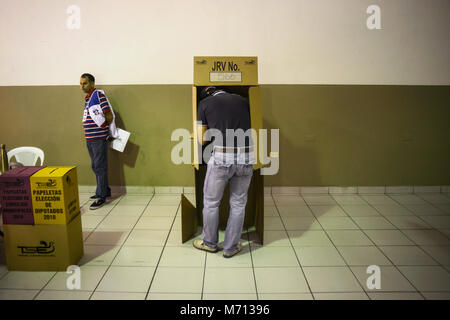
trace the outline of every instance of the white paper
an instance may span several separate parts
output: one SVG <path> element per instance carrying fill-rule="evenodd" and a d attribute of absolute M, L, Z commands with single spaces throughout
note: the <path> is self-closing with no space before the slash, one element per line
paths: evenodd
<path fill-rule="evenodd" d="M 124 150 L 130 135 L 130 132 L 124 130 L 119 128 L 117 128 L 119 137 L 113 140 L 112 141 L 110 145 L 111 148 L 120 152 L 123 152 Z"/>

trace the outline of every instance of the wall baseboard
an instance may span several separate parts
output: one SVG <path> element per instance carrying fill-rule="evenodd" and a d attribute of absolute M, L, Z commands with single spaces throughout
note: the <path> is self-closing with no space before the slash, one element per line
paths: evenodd
<path fill-rule="evenodd" d="M 289 195 L 312 194 L 393 194 L 434 193 L 450 193 L 450 186 L 351 186 L 341 187 L 337 186 L 321 187 L 316 187 L 300 186 L 296 187 L 274 186 L 264 187 L 264 195 L 274 194 Z M 195 187 L 191 186 L 111 186 L 112 193 L 148 194 L 195 194 Z M 79 193 L 95 193 L 96 186 L 91 186 L 79 185 Z"/>

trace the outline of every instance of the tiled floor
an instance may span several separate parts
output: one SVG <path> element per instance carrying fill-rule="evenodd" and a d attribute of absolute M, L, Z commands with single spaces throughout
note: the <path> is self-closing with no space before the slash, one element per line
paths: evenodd
<path fill-rule="evenodd" d="M 0 265 L 0 299 L 205 299 L 247 299 L 254 300 L 277 299 L 290 300 L 333 299 L 450 299 L 450 194 L 313 194 L 291 195 L 279 194 L 265 195 L 265 246 L 257 244 L 254 229 L 246 230 L 242 236 L 243 251 L 231 259 L 224 259 L 220 253 L 213 254 L 193 249 L 191 241 L 181 244 L 180 194 L 141 195 L 137 194 L 118 195 L 104 207 L 93 211 L 89 210 L 89 194 L 81 193 L 80 198 L 85 246 L 85 254 L 81 262 L 81 290 L 67 290 L 66 283 L 68 275 L 64 272 L 7 272 L 2 251 Z M 368 289 L 371 274 L 366 271 L 371 264 L 379 267 L 381 289 Z M 220 231 L 220 242 L 225 234 Z"/>

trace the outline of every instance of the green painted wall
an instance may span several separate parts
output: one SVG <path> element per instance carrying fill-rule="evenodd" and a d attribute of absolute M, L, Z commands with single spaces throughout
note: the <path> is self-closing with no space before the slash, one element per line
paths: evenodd
<path fill-rule="evenodd" d="M 450 135 L 448 121 L 450 117 L 450 86 L 444 86 L 273 85 L 262 85 L 262 94 L 264 127 L 269 128 L 280 128 L 280 170 L 276 176 L 266 176 L 265 185 L 303 186 L 444 185 L 450 184 Z M 172 131 L 177 128 L 191 129 L 191 85 L 132 85 L 100 86 L 107 94 L 118 117 L 118 126 L 132 132 L 125 154 L 110 151 L 110 185 L 193 186 L 193 168 L 189 165 L 173 165 L 170 159 L 171 149 L 177 143 L 170 140 Z M 90 168 L 90 161 L 85 144 L 81 122 L 84 96 L 78 86 L 25 86 L 21 87 L 0 87 L 0 143 L 5 143 L 8 149 L 26 145 L 36 146 L 45 150 L 45 165 L 77 165 L 80 185 L 95 185 L 95 177 Z"/>

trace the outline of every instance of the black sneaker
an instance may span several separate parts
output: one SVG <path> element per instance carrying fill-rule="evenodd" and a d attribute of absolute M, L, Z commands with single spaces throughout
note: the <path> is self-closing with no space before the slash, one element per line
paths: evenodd
<path fill-rule="evenodd" d="M 101 197 L 97 195 L 94 195 L 89 198 L 92 200 L 100 199 Z M 106 196 L 107 198 L 111 197 L 111 194 L 110 194 Z"/>
<path fill-rule="evenodd" d="M 99 198 L 98 200 L 94 202 L 90 205 L 90 209 L 93 210 L 97 209 L 101 207 L 106 203 L 105 199 Z"/>

